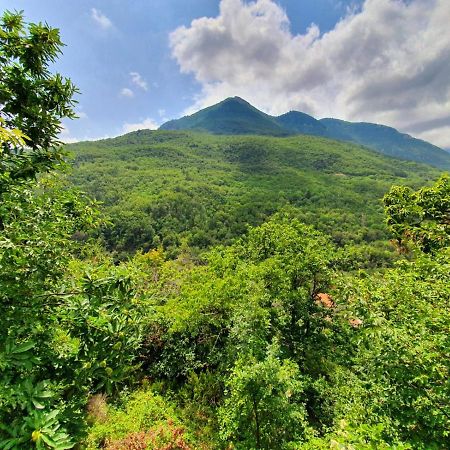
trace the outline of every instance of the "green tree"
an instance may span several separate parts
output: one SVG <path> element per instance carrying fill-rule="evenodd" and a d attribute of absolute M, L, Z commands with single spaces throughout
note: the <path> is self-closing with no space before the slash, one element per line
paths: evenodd
<path fill-rule="evenodd" d="M 405 261 L 381 274 L 373 274 L 369 277 L 351 277 L 343 282 L 340 303 L 345 306 L 339 312 L 343 320 L 358 318 L 358 326 L 352 330 L 350 325 L 346 334 L 347 342 L 340 348 L 347 361 L 342 357 L 342 363 L 350 371 L 349 379 L 356 377 L 355 386 L 361 382 L 365 389 L 358 393 L 352 389 L 352 403 L 359 403 L 366 413 L 365 417 L 354 415 L 346 418 L 353 422 L 352 426 L 384 424 L 383 434 L 388 443 L 397 440 L 413 444 L 413 448 L 445 448 L 449 437 L 450 421 L 450 408 L 447 400 L 450 394 L 448 379 L 450 374 L 449 351 L 450 340 L 449 335 L 450 316 L 448 306 L 450 299 L 450 277 L 449 252 L 448 248 L 432 254 L 418 254 L 413 261 Z"/>
<path fill-rule="evenodd" d="M 1 144 L 2 150 L 0 161 L 0 193 L 15 181 L 31 178 L 40 172 L 48 170 L 61 160 L 61 152 L 58 148 L 58 136 L 62 128 L 61 118 L 75 118 L 73 95 L 78 91 L 70 80 L 49 71 L 49 65 L 56 60 L 61 51 L 62 44 L 58 29 L 50 27 L 46 24 L 25 24 L 22 12 L 12 12 L 6 11 L 0 21 L 0 116 L 3 128 L 11 133 L 15 128 L 23 133 L 22 138 L 27 142 L 25 146 L 13 139 L 3 140 Z"/>
<path fill-rule="evenodd" d="M 431 252 L 449 245 L 450 241 L 450 180 L 448 175 L 443 175 L 432 187 L 424 187 L 416 191 L 404 186 L 393 186 L 390 191 L 384 198 L 385 210 L 387 217 L 387 224 L 402 249 L 409 243 L 412 243 L 425 253 Z"/>
<path fill-rule="evenodd" d="M 221 438 L 234 444 L 237 449 L 268 449 L 272 450 L 286 448 L 286 443 L 305 440 L 308 432 L 307 416 L 304 401 L 304 391 L 307 383 L 302 378 L 297 365 L 288 359 L 282 360 L 277 356 L 277 345 L 270 347 L 266 358 L 262 361 L 258 361 L 254 358 L 239 359 L 234 366 L 226 384 L 226 399 L 219 412 L 221 423 Z"/>
<path fill-rule="evenodd" d="M 112 267 L 100 271 L 101 276 L 84 275 L 71 269 L 80 246 L 76 236 L 82 235 L 99 224 L 99 214 L 89 199 L 65 185 L 53 169 L 61 157 L 57 136 L 61 127 L 60 118 L 74 116 L 72 94 L 76 91 L 71 82 L 49 72 L 48 65 L 59 54 L 61 45 L 58 30 L 39 24 L 24 25 L 22 14 L 5 12 L 0 25 L 0 115 L 0 304 L 2 313 L 0 317 L 0 448 L 11 449 L 36 448 L 72 449 L 83 425 L 87 398 L 90 392 L 103 391 L 112 393 L 130 374 L 140 332 L 134 327 L 137 310 L 132 303 L 134 296 L 127 275 Z"/>

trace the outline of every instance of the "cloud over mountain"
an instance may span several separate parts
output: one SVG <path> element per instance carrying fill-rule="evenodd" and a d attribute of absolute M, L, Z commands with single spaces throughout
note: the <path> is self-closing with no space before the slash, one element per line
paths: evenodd
<path fill-rule="evenodd" d="M 331 31 L 322 34 L 314 23 L 304 34 L 293 35 L 290 29 L 289 19 L 283 9 L 272 0 L 259 0 L 249 3 L 238 0 L 221 0 L 219 16 L 212 18 L 200 18 L 193 21 L 189 27 L 181 27 L 172 32 L 170 38 L 172 53 L 183 73 L 192 73 L 203 86 L 192 110 L 213 104 L 227 96 L 241 95 L 256 106 L 272 114 L 278 114 L 290 109 L 301 110 L 316 116 L 331 116 L 345 119 L 385 123 L 445 147 L 450 147 L 450 34 L 448 30 L 450 11 L 448 0 L 366 0 L 360 10 L 349 11 Z"/>

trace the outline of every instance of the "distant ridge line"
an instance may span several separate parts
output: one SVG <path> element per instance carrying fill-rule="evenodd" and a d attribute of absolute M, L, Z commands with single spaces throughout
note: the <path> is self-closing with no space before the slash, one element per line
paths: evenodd
<path fill-rule="evenodd" d="M 166 122 L 160 126 L 159 130 L 194 130 L 213 134 L 236 135 L 250 134 L 276 136 L 288 136 L 298 134 L 303 134 L 324 137 L 336 140 L 352 142 L 366 147 L 370 149 L 396 158 L 424 163 L 446 170 L 450 170 L 450 152 L 425 141 L 400 132 L 394 128 L 384 125 L 365 122 L 352 122 L 331 118 L 324 118 L 319 120 L 305 113 L 298 111 L 290 111 L 279 116 L 271 116 L 259 110 L 240 97 L 230 97 L 214 105 L 200 110 L 193 114 Z"/>

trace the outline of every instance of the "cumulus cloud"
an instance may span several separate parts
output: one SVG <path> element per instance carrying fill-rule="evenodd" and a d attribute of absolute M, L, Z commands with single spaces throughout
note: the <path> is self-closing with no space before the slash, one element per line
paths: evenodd
<path fill-rule="evenodd" d="M 112 28 L 113 25 L 111 20 L 105 15 L 100 11 L 95 8 L 91 8 L 91 17 L 96 24 L 102 29 L 106 30 L 107 29 Z"/>
<path fill-rule="evenodd" d="M 149 90 L 148 89 L 148 87 L 147 83 L 138 72 L 130 72 L 131 82 L 136 86 L 145 91 Z"/>
<path fill-rule="evenodd" d="M 114 137 L 110 135 L 94 136 L 90 135 L 83 134 L 85 135 L 78 134 L 78 136 L 73 136 L 71 129 L 63 122 L 61 130 L 58 137 L 60 141 L 66 144 L 76 143 L 83 141 L 94 141 L 106 139 Z M 77 112 L 77 115 L 80 116 L 81 112 Z"/>
<path fill-rule="evenodd" d="M 189 27 L 180 27 L 170 34 L 171 51 L 183 73 L 192 73 L 203 88 L 188 112 L 210 105 L 228 96 L 239 95 L 270 114 L 279 114 L 292 109 L 301 110 L 319 117 L 335 117 L 357 121 L 369 121 L 387 124 L 445 147 L 450 147 L 449 121 L 450 111 L 450 36 L 448 30 L 450 11 L 448 0 L 366 0 L 360 8 L 347 9 L 347 14 L 328 33 L 323 33 L 313 23 L 304 34 L 293 35 L 286 12 L 274 0 L 258 0 L 248 3 L 241 0 L 221 0 L 219 16 L 212 18 L 203 17 L 192 21 Z"/>
<path fill-rule="evenodd" d="M 73 136 L 72 135 L 69 128 L 64 124 L 62 124 L 62 127 L 58 137 L 61 142 L 68 144 L 78 142 L 79 140 Z"/>
<path fill-rule="evenodd" d="M 147 129 L 154 130 L 158 128 L 159 126 L 157 122 L 150 118 L 145 118 L 142 122 L 138 123 L 125 123 L 122 128 L 123 132 L 126 133 L 143 129 Z"/>
<path fill-rule="evenodd" d="M 134 97 L 134 93 L 131 89 L 127 88 L 122 88 L 120 92 L 120 96 L 123 97 L 132 98 Z"/>

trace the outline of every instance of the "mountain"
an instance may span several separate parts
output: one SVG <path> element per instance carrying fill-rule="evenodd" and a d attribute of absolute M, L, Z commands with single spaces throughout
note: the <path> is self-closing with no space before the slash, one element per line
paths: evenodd
<path fill-rule="evenodd" d="M 216 134 L 249 134 L 279 136 L 285 136 L 292 133 L 277 122 L 275 118 L 260 111 L 241 98 L 237 97 L 228 98 L 217 104 L 199 111 L 191 115 L 164 123 L 160 128 L 162 130 L 188 130 L 204 131 Z"/>
<path fill-rule="evenodd" d="M 327 129 L 326 135 L 334 139 L 349 141 L 377 150 L 387 155 L 397 158 L 406 159 L 429 164 L 441 168 L 450 169 L 450 161 L 449 154 L 442 149 L 427 142 L 399 132 L 394 128 L 382 125 L 361 122 L 359 123 L 354 123 L 336 119 L 327 118 L 319 120 Z"/>
<path fill-rule="evenodd" d="M 310 135 L 323 136 L 327 136 L 327 127 L 319 121 L 313 117 L 305 113 L 300 112 L 296 111 L 291 111 L 287 113 L 276 117 L 276 121 L 282 126 L 288 130 L 292 133 L 297 133 Z"/>
<path fill-rule="evenodd" d="M 277 117 L 263 113 L 244 100 L 238 97 L 232 97 L 210 107 L 201 110 L 191 115 L 167 122 L 161 126 L 159 130 L 189 130 L 228 135 L 256 135 L 287 136 L 297 134 L 304 134 L 325 137 L 335 140 L 352 142 L 366 147 L 370 149 L 396 158 L 426 163 L 442 169 L 450 169 L 450 154 L 442 149 L 427 142 L 402 133 L 391 127 L 370 123 L 356 123 L 330 118 L 318 120 L 311 116 L 302 112 L 292 111 Z"/>
<path fill-rule="evenodd" d="M 430 166 L 408 161 L 396 160 L 351 143 L 334 141 L 323 137 L 296 135 L 286 137 L 218 135 L 188 131 L 158 131 L 142 130 L 112 139 L 72 144 L 68 147 L 75 157 L 71 179 L 76 186 L 101 202 L 111 221 L 101 232 L 108 249 L 124 256 L 138 249 L 158 248 L 161 244 L 173 257 L 183 243 L 200 250 L 219 244 L 228 244 L 246 231 L 248 225 L 259 225 L 272 214 L 284 208 L 294 208 L 301 220 L 331 235 L 336 243 L 359 246 L 355 254 L 371 264 L 379 264 L 389 252 L 381 199 L 393 184 L 407 184 L 417 188 L 439 177 L 439 171 Z"/>

